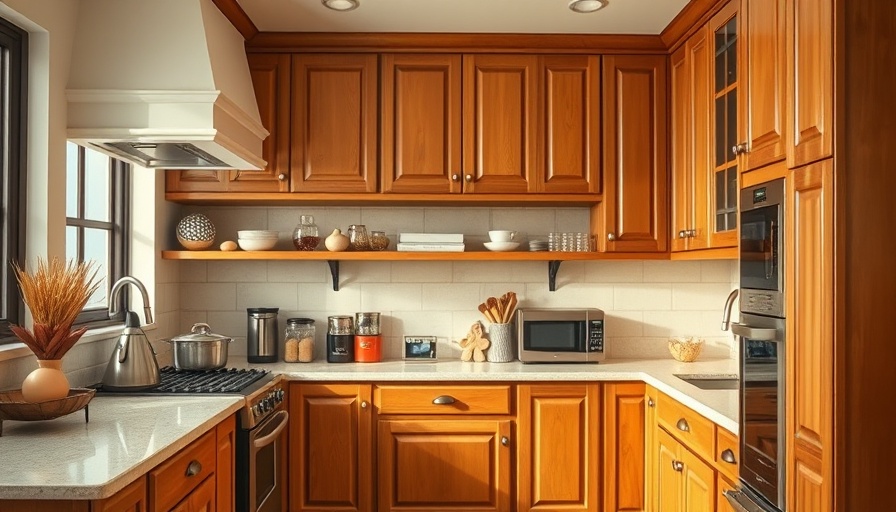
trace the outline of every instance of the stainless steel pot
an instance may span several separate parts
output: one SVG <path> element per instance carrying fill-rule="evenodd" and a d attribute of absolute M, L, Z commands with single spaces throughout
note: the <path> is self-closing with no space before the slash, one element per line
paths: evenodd
<path fill-rule="evenodd" d="M 186 370 L 199 370 L 223 368 L 227 363 L 229 345 L 233 338 L 217 334 L 211 333 L 209 325 L 204 323 L 197 323 L 192 326 L 191 333 L 174 337 L 167 341 L 172 344 L 173 358 L 175 368 Z"/>

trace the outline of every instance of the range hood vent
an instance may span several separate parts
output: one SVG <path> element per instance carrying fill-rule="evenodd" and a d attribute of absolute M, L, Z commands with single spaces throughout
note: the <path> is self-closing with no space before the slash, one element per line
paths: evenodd
<path fill-rule="evenodd" d="M 269 134 L 261 123 L 242 36 L 210 0 L 81 0 L 67 90 L 68 139 L 138 166 L 154 169 L 217 169 L 262 170 L 266 164 L 262 156 L 262 142 Z"/>

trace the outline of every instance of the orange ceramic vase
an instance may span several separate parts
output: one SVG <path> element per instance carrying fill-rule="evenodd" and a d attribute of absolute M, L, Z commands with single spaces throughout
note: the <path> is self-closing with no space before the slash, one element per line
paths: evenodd
<path fill-rule="evenodd" d="M 22 385 L 22 396 L 25 401 L 35 403 L 64 398 L 68 395 L 70 388 L 69 382 L 61 369 L 62 359 L 50 360 L 40 360 L 39 358 L 38 363 L 39 367 L 33 371 L 27 376 Z"/>

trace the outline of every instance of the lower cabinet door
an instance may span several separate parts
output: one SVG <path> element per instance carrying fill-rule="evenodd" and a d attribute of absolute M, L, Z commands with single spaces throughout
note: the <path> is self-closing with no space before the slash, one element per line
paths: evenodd
<path fill-rule="evenodd" d="M 510 511 L 511 471 L 511 420 L 463 419 L 416 420 L 406 419 L 380 420 L 378 424 L 378 511 L 438 511 L 443 512 L 468 510 L 485 511 Z"/>
<path fill-rule="evenodd" d="M 657 504 L 656 512 L 680 512 L 683 499 L 683 489 L 681 483 L 681 470 L 682 470 L 679 452 L 681 448 L 679 443 L 661 428 L 656 428 L 654 449 L 656 466 L 652 469 L 655 473 L 656 493 L 655 503 Z"/>
<path fill-rule="evenodd" d="M 212 475 L 190 493 L 187 497 L 171 510 L 171 512 L 216 512 L 216 493 L 215 476 Z"/>
<path fill-rule="evenodd" d="M 715 470 L 709 465 L 683 446 L 680 451 L 683 468 L 682 473 L 684 492 L 684 498 L 682 511 L 691 512 L 714 512 L 716 503 L 715 482 Z"/>

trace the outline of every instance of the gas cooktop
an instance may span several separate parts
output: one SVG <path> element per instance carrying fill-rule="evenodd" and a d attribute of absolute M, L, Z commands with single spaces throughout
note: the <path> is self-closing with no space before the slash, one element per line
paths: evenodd
<path fill-rule="evenodd" d="M 224 394 L 249 395 L 269 382 L 275 377 L 270 371 L 261 369 L 242 369 L 226 368 L 211 370 L 181 370 L 168 366 L 160 369 L 161 383 L 154 388 L 135 390 L 113 390 L 103 389 L 102 384 L 95 385 L 98 394 L 138 395 Z"/>

